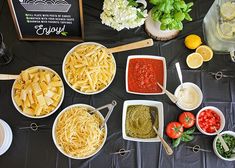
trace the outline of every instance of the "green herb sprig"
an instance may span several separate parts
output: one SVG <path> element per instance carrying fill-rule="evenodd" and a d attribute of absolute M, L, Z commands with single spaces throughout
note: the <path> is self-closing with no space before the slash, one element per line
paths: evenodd
<path fill-rule="evenodd" d="M 177 30 L 181 30 L 183 29 L 183 25 L 182 21 L 185 20 L 192 21 L 192 19 L 189 13 L 192 9 L 190 8 L 193 6 L 193 2 L 187 3 L 186 4 L 184 0 L 149 0 L 150 3 L 154 5 L 154 6 L 151 12 L 151 15 L 154 21 L 160 21 L 161 23 L 160 29 L 163 30 L 167 30 L 167 29 L 171 30 L 175 29 Z"/>
<path fill-rule="evenodd" d="M 181 141 L 184 142 L 188 142 L 193 140 L 194 138 L 194 136 L 192 135 L 195 131 L 195 126 L 193 127 L 188 129 L 187 131 L 183 132 L 183 134 L 181 135 L 182 136 L 176 139 L 173 139 L 173 140 L 172 144 L 175 149 L 178 145 L 179 145 Z"/>

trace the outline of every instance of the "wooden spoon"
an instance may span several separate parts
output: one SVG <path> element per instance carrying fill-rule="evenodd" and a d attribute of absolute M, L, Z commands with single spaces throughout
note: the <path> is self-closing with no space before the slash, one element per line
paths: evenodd
<path fill-rule="evenodd" d="M 14 80 L 18 78 L 19 76 L 19 75 L 5 74 L 0 74 L 0 80 Z"/>
<path fill-rule="evenodd" d="M 131 43 L 119 46 L 111 48 L 109 48 L 107 49 L 109 53 L 114 53 L 126 51 L 136 49 L 143 48 L 151 46 L 153 46 L 153 41 L 150 37 L 150 39 L 143 40 L 136 42 Z"/>
<path fill-rule="evenodd" d="M 218 131 L 215 126 L 214 128 L 219 139 L 221 143 L 223 148 L 225 151 L 226 152 L 230 151 L 229 150 L 229 148 L 224 140 L 222 136 Z"/>

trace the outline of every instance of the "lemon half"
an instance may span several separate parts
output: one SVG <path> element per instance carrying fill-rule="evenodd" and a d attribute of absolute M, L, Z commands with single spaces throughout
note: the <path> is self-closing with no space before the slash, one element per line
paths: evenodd
<path fill-rule="evenodd" d="M 210 61 L 213 57 L 213 52 L 211 48 L 205 45 L 203 45 L 199 46 L 196 50 L 196 53 L 198 53 L 203 57 L 203 61 L 205 62 Z"/>
<path fill-rule="evenodd" d="M 189 55 L 188 54 L 186 61 L 187 64 L 191 69 L 195 69 L 200 67 L 203 63 L 203 57 L 198 53 L 193 53 Z"/>

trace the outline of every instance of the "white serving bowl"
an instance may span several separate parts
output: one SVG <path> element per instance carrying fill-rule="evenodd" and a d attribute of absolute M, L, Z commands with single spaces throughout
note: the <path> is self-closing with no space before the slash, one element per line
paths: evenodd
<path fill-rule="evenodd" d="M 114 57 L 113 54 L 109 54 L 112 56 L 115 67 L 115 71 L 113 76 L 110 82 L 107 86 L 102 89 L 95 92 L 88 93 L 84 92 L 81 91 L 74 88 L 69 82 L 66 77 L 65 68 L 64 69 L 67 58 L 70 54 L 71 53 L 72 53 L 74 49 L 80 46 L 85 45 L 96 45 L 101 46 L 105 48 L 106 48 L 106 47 L 98 43 L 94 42 L 84 42 L 82 43 L 81 43 L 75 46 L 71 49 L 70 50 L 66 55 L 63 61 L 62 68 L 62 70 L 63 76 L 65 80 L 69 87 L 78 93 L 86 95 L 94 95 L 100 93 L 109 87 L 112 82 L 113 81 L 116 74 L 116 62 Z"/>
<path fill-rule="evenodd" d="M 231 158 L 225 158 L 219 154 L 216 147 L 216 143 L 218 139 L 218 137 L 217 135 L 214 139 L 213 144 L 213 149 L 216 155 L 221 159 L 227 161 L 235 161 L 235 154 L 233 154 Z M 234 138 L 235 136 L 235 132 L 231 131 L 224 131 L 219 134 L 223 135 L 225 134 L 232 135 Z"/>
<path fill-rule="evenodd" d="M 131 137 L 126 134 L 126 115 L 128 106 L 135 105 L 143 105 L 155 107 L 158 109 L 158 120 L 159 126 L 158 131 L 161 137 L 163 136 L 164 122 L 164 116 L 163 105 L 162 103 L 157 101 L 143 100 L 126 100 L 128 101 L 124 101 L 123 107 L 122 124 L 122 131 L 123 139 L 132 141 L 145 142 L 160 142 L 159 136 L 157 136 L 153 138 L 146 138 L 148 139 L 141 138 L 137 138 Z"/>
<path fill-rule="evenodd" d="M 91 157 L 98 153 L 102 148 L 104 145 L 106 141 L 107 137 L 107 125 L 106 123 L 104 128 L 105 130 L 105 134 L 103 142 L 99 148 L 98 148 L 96 152 L 90 155 L 83 157 L 75 157 L 68 154 L 64 152 L 58 144 L 56 140 L 56 135 L 55 131 L 57 122 L 60 116 L 64 113 L 69 109 L 75 107 L 84 107 L 90 110 L 94 110 L 95 108 L 89 105 L 85 104 L 73 104 L 75 105 L 71 105 L 62 110 L 56 118 L 53 124 L 52 131 L 52 135 L 54 143 L 57 148 L 61 153 L 70 158 L 78 160 L 86 159 Z M 104 118 L 100 112 L 99 111 L 95 112 L 102 118 L 103 121 L 104 119 Z"/>
<path fill-rule="evenodd" d="M 12 101 L 14 105 L 18 112 L 19 112 L 23 115 L 29 118 L 37 119 L 44 118 L 45 118 L 55 113 L 61 105 L 63 101 L 65 93 L 64 85 L 62 80 L 60 76 L 59 76 L 57 72 L 56 72 L 50 68 L 43 66 L 33 66 L 35 67 L 31 67 L 27 69 L 34 68 L 36 68 L 50 71 L 55 74 L 59 77 L 62 83 L 62 90 L 63 90 L 62 94 L 61 99 L 58 105 L 54 110 L 49 113 L 45 115 L 39 116 L 32 116 L 27 114 L 22 111 L 20 107 L 19 108 L 14 99 L 14 89 L 13 85 L 14 86 L 16 82 L 16 79 L 15 82 L 13 84 L 11 92 L 11 95 Z"/>
<path fill-rule="evenodd" d="M 201 90 L 196 84 L 190 82 L 186 82 L 182 84 L 184 88 L 185 87 L 186 87 L 190 86 L 194 88 L 195 90 L 199 95 L 199 101 L 197 105 L 194 106 L 196 107 L 191 108 L 187 108 L 182 106 L 179 102 L 179 101 L 175 104 L 181 109 L 185 111 L 190 111 L 194 110 L 200 106 L 202 102 L 203 98 L 203 94 Z M 177 96 L 181 88 L 181 85 L 179 85 L 176 89 L 174 93 L 175 96 Z"/>
<path fill-rule="evenodd" d="M 0 156 L 4 154 L 9 148 L 11 145 L 13 137 L 11 128 L 10 127 L 4 120 L 0 119 L 0 136 L 2 136 L 1 142 L 3 142 L 0 145 Z"/>
<path fill-rule="evenodd" d="M 204 134 L 207 135 L 216 135 L 216 132 L 212 133 L 208 133 L 201 129 L 201 127 L 200 127 L 198 122 L 199 116 L 201 113 L 203 111 L 207 109 L 210 109 L 217 113 L 219 115 L 221 124 L 219 130 L 218 128 L 218 132 L 220 132 L 224 129 L 225 123 L 225 119 L 223 114 L 222 111 L 217 108 L 213 106 L 207 106 L 203 108 L 197 113 L 196 118 L 196 125 L 199 131 Z"/>
<path fill-rule="evenodd" d="M 128 77 L 129 63 L 131 59 L 139 58 L 143 58 L 154 59 L 163 61 L 163 74 L 164 72 L 163 76 L 164 80 L 163 78 L 163 87 L 166 88 L 167 74 L 166 66 L 166 62 L 164 57 L 149 55 L 130 55 L 132 56 L 128 56 L 127 60 L 126 69 L 126 92 L 128 93 L 140 95 L 161 95 L 165 93 L 163 91 L 159 93 L 148 93 L 134 92 L 129 90 L 128 85 Z M 156 82 L 156 87 L 158 87 L 157 84 Z"/>

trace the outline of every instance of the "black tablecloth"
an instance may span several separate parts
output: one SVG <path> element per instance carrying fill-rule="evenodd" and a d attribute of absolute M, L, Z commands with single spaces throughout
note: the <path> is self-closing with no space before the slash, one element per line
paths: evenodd
<path fill-rule="evenodd" d="M 198 168 L 223 168 L 227 167 L 231 168 L 235 168 L 235 162 L 226 162 L 218 159 L 213 152 L 212 145 L 214 136 L 207 136 L 200 134 L 196 135 L 195 139 L 186 145 L 192 145 L 199 144 L 202 148 L 211 150 L 211 153 L 206 153 L 200 152 L 195 154 L 190 150 L 185 148 L 186 144 L 182 144 L 174 150 L 174 156 L 167 156 L 160 143 L 140 143 L 123 140 L 121 131 L 122 111 L 123 101 L 131 99 L 141 99 L 161 101 L 164 105 L 164 120 L 165 126 L 168 122 L 177 120 L 177 117 L 182 111 L 173 104 L 165 95 L 159 96 L 139 96 L 126 93 L 125 88 L 125 74 L 126 60 L 128 55 L 139 54 L 146 54 L 162 56 L 166 58 L 168 74 L 167 83 L 167 88 L 172 92 L 179 84 L 174 64 L 179 61 L 183 70 L 183 77 L 185 82 L 194 82 L 201 88 L 204 94 L 203 102 L 200 108 L 193 111 L 194 115 L 201 107 L 210 105 L 215 106 L 222 110 L 225 116 L 226 121 L 225 130 L 231 130 L 235 131 L 235 79 L 224 79 L 217 81 L 208 73 L 223 70 L 227 73 L 235 75 L 235 64 L 230 61 L 229 55 L 215 55 L 212 61 L 203 64 L 201 68 L 197 70 L 190 70 L 185 63 L 186 56 L 193 51 L 186 49 L 183 43 L 185 36 L 192 33 L 199 34 L 202 38 L 202 20 L 209 8 L 213 2 L 212 0 L 194 0 L 195 4 L 191 13 L 194 21 L 185 23 L 183 31 L 179 34 L 177 38 L 166 42 L 155 41 L 153 47 L 114 54 L 117 64 L 117 73 L 113 82 L 107 90 L 97 95 L 91 96 L 87 96 L 76 93 L 65 84 L 66 90 L 64 102 L 57 112 L 51 116 L 45 119 L 33 120 L 22 116 L 13 106 L 10 93 L 13 81 L 0 81 L 0 118 L 8 122 L 13 131 L 13 142 L 9 150 L 4 155 L 0 156 L 0 167 L 5 168 L 114 168 L 154 168 L 158 167 L 169 168 L 187 167 Z M 57 150 L 52 139 L 51 128 L 55 118 L 61 110 L 69 105 L 77 103 L 85 103 L 97 107 L 110 102 L 113 99 L 119 102 L 108 122 L 108 138 L 102 150 L 95 156 L 86 160 L 75 160 L 67 158 Z M 18 74 L 23 70 L 31 66 L 38 65 L 42 65 L 47 66 L 55 70 L 62 76 L 61 67 L 62 61 L 67 51 L 78 43 L 58 42 L 37 42 L 17 41 L 16 34 L 6 1 L 0 0 L 0 30 L 4 35 L 6 43 L 16 58 L 9 65 L 0 67 L 0 73 Z M 102 0 L 84 0 L 85 34 L 85 40 L 98 42 L 106 46 L 111 47 L 148 38 L 143 27 L 138 28 L 131 30 L 125 30 L 118 32 L 102 24 L 99 16 L 102 10 Z M 18 127 L 27 126 L 32 122 L 39 124 L 45 124 L 48 126 L 36 132 L 29 130 L 20 130 Z M 130 149 L 135 149 L 125 156 L 111 155 L 109 154 L 117 151 L 121 148 Z M 171 141 L 164 136 L 169 143 Z M 103 115 L 107 114 L 104 110 Z"/>

